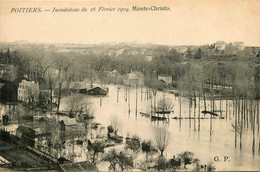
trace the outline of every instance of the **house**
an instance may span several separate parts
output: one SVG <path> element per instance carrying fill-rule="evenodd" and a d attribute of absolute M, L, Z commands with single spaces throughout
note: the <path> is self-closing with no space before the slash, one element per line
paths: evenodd
<path fill-rule="evenodd" d="M 244 44 L 244 42 L 235 42 L 231 45 L 233 45 L 233 47 L 237 48 L 239 50 L 243 51 L 245 47 Z"/>
<path fill-rule="evenodd" d="M 140 85 L 138 86 L 144 85 L 144 74 L 143 74 L 140 72 L 134 71 L 136 72 L 130 71 L 132 72 L 126 75 L 126 79 L 123 80 L 123 84 L 126 85 L 135 86 Z"/>
<path fill-rule="evenodd" d="M 39 98 L 39 87 L 38 83 L 33 82 L 35 81 L 29 81 L 23 80 L 19 83 L 18 92 L 18 99 L 19 101 L 28 102 L 26 103 L 30 102 L 34 102 L 38 100 Z"/>
<path fill-rule="evenodd" d="M 73 128 L 77 126 L 78 124 L 78 123 L 75 118 L 66 118 L 62 119 L 60 122 L 59 120 L 60 126 L 60 131 L 65 131 Z"/>
<path fill-rule="evenodd" d="M 108 88 L 94 87 L 93 88 L 85 89 L 87 90 L 83 90 L 80 92 L 88 95 L 107 95 L 108 93 Z"/>
<path fill-rule="evenodd" d="M 113 71 L 105 71 L 104 73 L 106 78 L 106 82 L 111 83 L 118 83 L 118 82 L 122 76 L 115 68 Z"/>
<path fill-rule="evenodd" d="M 109 77 L 116 78 L 114 77 L 121 76 L 121 74 L 115 69 L 112 71 L 105 71 L 106 76 Z"/>
<path fill-rule="evenodd" d="M 168 75 L 159 75 L 158 78 L 159 81 L 163 81 L 167 84 L 170 85 L 168 84 L 172 84 L 172 76 Z"/>
<path fill-rule="evenodd" d="M 20 138 L 24 138 L 23 137 L 27 138 L 34 139 L 36 135 L 36 131 L 26 126 L 22 125 L 23 126 L 19 126 L 16 130 L 16 136 Z"/>
<path fill-rule="evenodd" d="M 147 55 L 146 57 L 145 55 L 145 59 L 148 61 L 152 61 L 153 57 L 151 55 Z"/>
<path fill-rule="evenodd" d="M 21 139 L 21 141 L 25 144 L 29 146 L 34 147 L 35 142 L 34 140 L 36 137 L 36 131 L 26 126 L 22 126 L 24 125 L 20 126 L 16 129 L 16 136 Z"/>
<path fill-rule="evenodd" d="M 17 100 L 17 86 L 14 82 L 8 81 L 1 79 L 0 80 L 0 102 L 5 102 L 3 103 L 12 102 L 16 102 Z"/>
<path fill-rule="evenodd" d="M 75 93 L 80 93 L 82 89 L 83 90 L 84 90 L 89 87 L 89 84 L 86 82 L 85 81 L 81 82 L 77 82 L 71 81 L 73 82 L 67 82 L 65 81 L 61 83 L 61 90 L 68 90 Z M 55 88 L 55 93 L 59 92 L 56 90 L 59 90 L 60 84 L 58 83 L 56 83 Z"/>
<path fill-rule="evenodd" d="M 215 49 L 220 50 L 224 50 L 225 48 L 225 42 L 223 41 L 217 41 L 215 44 Z"/>

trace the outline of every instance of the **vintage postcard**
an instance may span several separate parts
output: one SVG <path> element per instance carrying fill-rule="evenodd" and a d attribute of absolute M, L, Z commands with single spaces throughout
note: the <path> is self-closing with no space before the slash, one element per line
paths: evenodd
<path fill-rule="evenodd" d="M 103 1 L 99 0 L 79 1 L 4 1 L 0 0 L 0 171 L 180 171 L 260 171 L 260 41 L 260 0 L 189 0 Z"/>

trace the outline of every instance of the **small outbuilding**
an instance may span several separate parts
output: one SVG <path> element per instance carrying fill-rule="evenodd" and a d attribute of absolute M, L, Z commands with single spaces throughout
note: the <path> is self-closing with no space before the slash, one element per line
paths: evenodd
<path fill-rule="evenodd" d="M 20 126 L 16 129 L 16 136 L 21 139 L 22 142 L 28 146 L 34 147 L 35 143 L 34 139 L 36 138 L 36 131 L 26 126 L 22 126 L 24 125 Z"/>
<path fill-rule="evenodd" d="M 108 89 L 106 88 L 96 87 L 95 87 L 85 90 L 85 94 L 90 95 L 107 95 L 108 93 Z"/>

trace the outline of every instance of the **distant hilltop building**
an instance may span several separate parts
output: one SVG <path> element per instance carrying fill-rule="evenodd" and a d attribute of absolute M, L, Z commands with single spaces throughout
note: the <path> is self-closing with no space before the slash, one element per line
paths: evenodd
<path fill-rule="evenodd" d="M 238 50 L 242 50 L 243 51 L 245 47 L 244 44 L 244 42 L 235 42 L 231 45 L 234 45 L 232 46 L 238 49 Z"/>
<path fill-rule="evenodd" d="M 225 42 L 223 41 L 217 41 L 215 44 L 215 49 L 220 50 L 224 50 L 225 48 Z"/>
<path fill-rule="evenodd" d="M 34 102 L 38 100 L 39 96 L 39 87 L 38 83 L 33 82 L 35 81 L 29 81 L 23 80 L 19 83 L 18 92 L 18 100 L 25 102 Z"/>
<path fill-rule="evenodd" d="M 243 51 L 245 49 L 244 42 L 236 42 L 228 44 L 227 45 L 228 45 L 233 49 L 237 49 Z M 214 45 L 215 49 L 220 50 L 225 50 L 226 48 L 226 44 L 224 41 L 217 41 Z"/>
<path fill-rule="evenodd" d="M 144 57 L 146 58 L 145 59 L 148 61 L 152 61 L 153 57 L 149 55 L 148 55 Z"/>
<path fill-rule="evenodd" d="M 183 54 L 187 52 L 188 48 L 183 46 L 179 47 L 175 47 L 174 49 L 178 52 Z"/>

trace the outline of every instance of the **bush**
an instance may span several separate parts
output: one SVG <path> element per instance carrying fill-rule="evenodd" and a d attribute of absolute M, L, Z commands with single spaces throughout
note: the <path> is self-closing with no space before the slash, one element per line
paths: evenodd
<path fill-rule="evenodd" d="M 113 133 L 114 131 L 113 127 L 110 125 L 107 127 L 108 133 Z"/>
<path fill-rule="evenodd" d="M 137 152 L 141 146 L 140 144 L 140 140 L 139 137 L 135 136 L 133 136 L 133 138 L 128 140 L 126 143 L 126 145 L 127 143 L 126 148 L 128 148 L 134 151 L 135 152 Z"/>

